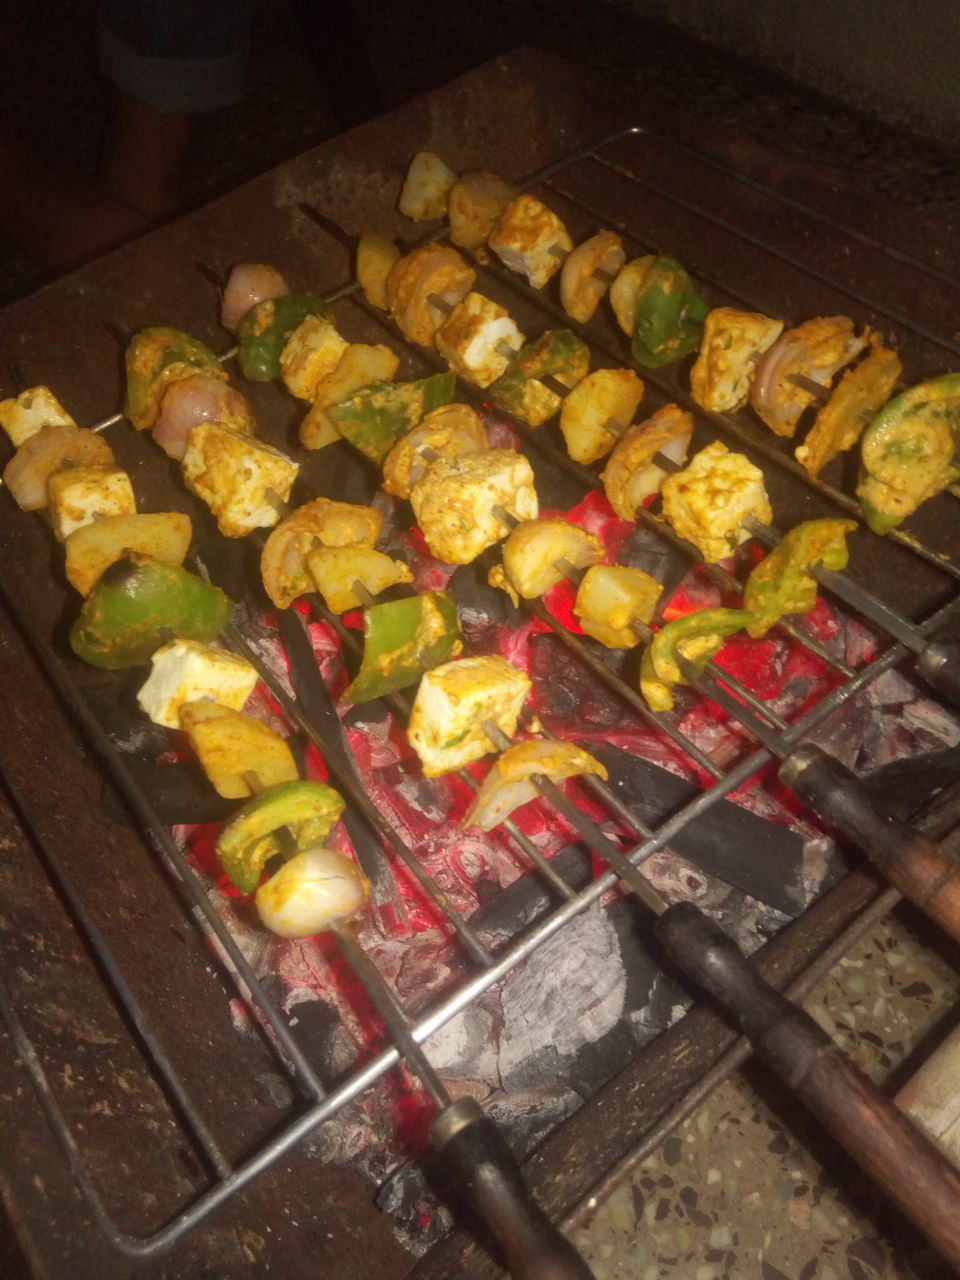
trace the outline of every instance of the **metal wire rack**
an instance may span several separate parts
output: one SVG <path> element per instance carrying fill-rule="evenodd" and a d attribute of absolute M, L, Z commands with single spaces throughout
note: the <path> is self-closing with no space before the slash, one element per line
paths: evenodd
<path fill-rule="evenodd" d="M 38 837 L 52 881 L 72 910 L 115 1003 L 123 1011 L 150 1072 L 160 1081 L 186 1140 L 202 1160 L 207 1187 L 172 1216 L 141 1235 L 121 1230 L 99 1191 L 81 1142 L 63 1111 L 49 1073 L 5 985 L 0 980 L 0 1009 L 78 1186 L 101 1229 L 116 1248 L 131 1257 L 146 1258 L 166 1250 L 395 1066 L 401 1057 L 394 1046 L 384 1048 L 327 1089 L 197 877 L 56 654 L 0 579 L 0 600 L 18 624 L 43 671 L 171 877 L 194 924 L 213 947 L 241 997 L 268 1031 L 266 1043 L 300 1099 L 285 1123 L 242 1160 L 230 1162 L 150 1026 L 149 1015 L 133 995 L 79 889 L 50 841 Z M 763 206 L 808 227 L 828 223 L 848 237 L 960 295 L 960 281 L 688 147 L 661 138 L 646 128 L 624 129 L 533 174 L 522 186 L 538 188 L 557 211 L 583 223 L 611 225 L 603 210 L 604 184 L 622 185 L 672 205 L 708 235 L 733 235 L 813 282 L 825 284 L 854 303 L 861 319 L 895 325 L 918 374 L 942 370 L 943 358 L 960 353 L 960 347 L 928 326 L 842 285 L 827 267 L 786 254 L 753 228 L 734 225 L 690 195 L 670 193 L 639 172 L 638 144 L 681 148 L 695 165 L 707 166 L 728 182 L 748 185 Z M 753 713 L 767 716 L 761 740 L 730 767 L 720 766 L 688 739 L 669 717 L 656 714 L 578 638 L 559 628 L 558 639 L 712 777 L 710 786 L 653 829 L 647 829 L 607 786 L 592 778 L 584 783 L 636 837 L 625 856 L 634 869 L 756 772 L 775 754 L 786 755 L 794 744 L 955 617 L 959 603 L 951 600 L 919 623 L 890 613 L 887 646 L 871 661 L 853 670 L 796 625 L 792 634 L 834 668 L 839 685 L 808 712 L 787 723 L 752 698 Z M 382 834 L 442 910 L 470 965 L 468 970 L 427 1013 L 410 1019 L 410 1036 L 419 1044 L 530 956 L 539 946 L 615 887 L 624 869 L 610 868 L 578 893 L 569 888 L 518 829 L 508 824 L 507 831 L 552 893 L 556 904 L 528 931 L 494 955 L 450 904 L 388 821 L 374 817 Z M 857 514 L 857 504 L 837 486 L 813 480 L 752 423 L 738 416 L 703 413 L 670 371 L 643 374 L 655 397 L 677 402 L 695 412 L 699 428 L 720 433 L 811 488 L 830 508 Z M 556 306 L 498 266 L 488 266 L 480 280 L 500 288 L 530 315 L 577 329 L 603 363 L 629 363 L 613 327 L 577 326 Z M 714 266 L 687 253 L 688 266 L 712 289 L 713 299 L 771 311 L 771 297 L 749 286 L 735 286 Z M 570 461 L 547 430 L 521 430 L 525 443 L 587 488 L 600 487 L 596 473 Z M 945 595 L 954 592 L 960 566 L 909 533 L 887 535 L 943 577 Z M 257 659 L 284 712 L 323 749 L 328 741 Z M 593 848 L 603 854 L 602 833 L 583 816 L 576 824 Z M 634 252 L 653 250 L 635 225 L 619 227 Z M 365 305 L 353 285 L 345 285 L 328 296 Z M 658 534 L 696 555 L 659 522 L 650 520 Z M 397 341 L 396 332 L 384 317 L 368 307 L 369 315 Z M 718 670 L 715 674 L 740 697 L 752 696 Z M 531 605 L 538 618 L 555 625 L 540 605 Z M 120 420 L 119 413 L 97 425 L 102 429 Z M 844 582 L 826 583 L 844 597 Z M 2 779 L 15 796 L 13 780 Z M 30 812 L 21 813 L 31 830 Z"/>

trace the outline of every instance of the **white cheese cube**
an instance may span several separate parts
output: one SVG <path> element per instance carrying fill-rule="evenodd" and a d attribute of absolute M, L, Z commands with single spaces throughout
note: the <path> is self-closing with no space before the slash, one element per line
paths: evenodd
<path fill-rule="evenodd" d="M 180 639 L 172 641 L 158 649 L 152 656 L 152 672 L 138 694 L 138 701 L 141 708 L 154 723 L 171 728 L 180 728 L 180 707 L 184 704 L 208 700 L 240 712 L 257 683 L 258 676 L 253 666 L 244 659 L 219 648 L 193 641 Z"/>
<path fill-rule="evenodd" d="M 500 377 L 526 340 L 505 308 L 480 294 L 472 291 L 461 300 L 435 334 L 435 344 L 439 352 L 460 376 L 484 388 Z"/>
<path fill-rule="evenodd" d="M 0 400 L 0 425 L 5 430 L 14 446 L 18 447 L 26 440 L 48 425 L 59 425 L 76 426 L 75 422 L 62 406 L 47 386 L 41 385 L 24 390 L 17 397 Z"/>
<path fill-rule="evenodd" d="M 766 524 L 772 519 L 772 511 L 766 494 L 762 472 L 743 455 L 731 452 L 718 440 L 695 454 L 685 470 L 665 478 L 662 489 L 662 513 L 678 535 L 686 538 L 696 545 L 707 563 L 715 563 L 730 555 L 737 545 L 752 536 L 742 523 L 749 514 Z"/>
<path fill-rule="evenodd" d="M 411 489 L 410 499 L 418 522 L 433 556 L 452 564 L 468 564 L 487 547 L 503 539 L 510 530 L 495 508 L 501 507 L 519 520 L 535 519 L 539 511 L 531 466 L 525 457 L 514 450 L 502 449 L 438 459 L 429 466 L 423 476 Z"/>
<path fill-rule="evenodd" d="M 408 736 L 421 761 L 425 777 L 435 777 L 464 766 L 499 748 L 487 735 L 484 725 L 491 721 L 510 737 L 515 731 L 518 717 L 531 687 L 528 676 L 499 656 L 476 656 L 445 663 L 426 672 L 420 683 L 409 722 Z"/>
<path fill-rule="evenodd" d="M 313 401 L 319 384 L 334 372 L 348 346 L 331 321 L 311 314 L 293 331 L 280 356 L 281 375 L 285 384 L 292 394 L 307 401 Z"/>
<path fill-rule="evenodd" d="M 505 207 L 490 236 L 489 246 L 508 268 L 523 273 L 534 288 L 542 288 L 561 266 L 565 257 L 573 248 L 573 243 L 560 218 L 534 197 L 523 193 Z"/>
<path fill-rule="evenodd" d="M 123 469 L 114 465 L 100 464 L 90 466 L 69 468 L 55 472 L 47 479 L 47 498 L 55 535 L 63 543 L 72 532 L 102 518 L 136 514 L 136 502 L 130 479 Z"/>
<path fill-rule="evenodd" d="M 182 463 L 184 480 L 188 487 L 208 504 L 216 517 L 220 531 L 227 537 L 241 537 L 257 528 L 275 526 L 280 519 L 300 466 L 283 453 L 238 431 L 213 422 L 203 422 L 191 429 Z"/>
<path fill-rule="evenodd" d="M 691 389 L 694 399 L 705 409 L 716 412 L 734 411 L 746 404 L 759 356 L 775 342 L 783 330 L 783 322 L 758 314 L 722 307 L 710 311 L 706 317 L 699 355 L 691 371 Z"/>

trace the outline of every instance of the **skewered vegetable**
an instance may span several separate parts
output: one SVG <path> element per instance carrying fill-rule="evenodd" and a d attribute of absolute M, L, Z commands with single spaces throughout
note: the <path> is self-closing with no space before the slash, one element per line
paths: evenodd
<path fill-rule="evenodd" d="M 448 661 L 462 651 L 461 633 L 454 598 L 446 591 L 430 591 L 399 600 L 369 606 L 364 613 L 365 646 L 361 666 L 357 676 L 344 692 L 343 699 L 348 702 L 368 701 L 413 684 L 426 671 Z"/>
<path fill-rule="evenodd" d="M 143 329 L 131 338 L 125 353 L 126 387 L 125 415 L 138 430 L 152 429 L 159 415 L 161 400 L 170 385 L 198 371 L 225 382 L 227 376 L 215 354 L 204 344 L 179 330 L 161 326 Z"/>
<path fill-rule="evenodd" d="M 344 546 L 321 546 L 307 552 L 306 559 L 307 570 L 313 586 L 323 597 L 328 609 L 337 614 L 362 606 L 365 602 L 356 592 L 358 582 L 366 594 L 375 596 L 395 584 L 412 582 L 413 574 L 407 565 L 367 545 L 353 544 Z"/>
<path fill-rule="evenodd" d="M 786 614 L 810 612 L 816 602 L 817 584 L 809 571 L 818 565 L 830 570 L 843 570 L 847 564 L 849 555 L 844 536 L 858 527 L 855 521 L 829 518 L 804 522 L 787 532 L 776 547 L 751 571 L 744 588 L 744 608 L 753 615 L 747 626 L 748 635 L 761 637 Z"/>
<path fill-rule="evenodd" d="M 634 521 L 638 510 L 648 498 L 659 491 L 668 473 L 664 468 L 652 461 L 655 455 L 662 454 L 680 466 L 684 463 L 693 428 L 692 415 L 672 403 L 663 407 L 646 420 L 631 427 L 614 449 L 601 476 L 607 498 L 618 515 L 623 519 Z"/>
<path fill-rule="evenodd" d="M 438 457 L 454 458 L 490 448 L 487 433 L 478 415 L 468 405 L 453 403 L 431 411 L 418 426 L 404 436 L 394 445 L 383 464 L 383 488 L 387 493 L 403 498 L 409 498 L 412 487 L 423 475 L 430 463 Z"/>
<path fill-rule="evenodd" d="M 424 675 L 417 692 L 408 728 L 408 737 L 419 757 L 426 777 L 435 777 L 469 764 L 496 749 L 488 737 L 485 725 L 492 723 L 508 736 L 514 735 L 518 716 L 532 685 L 527 675 L 498 656 L 476 656 L 464 658 L 438 666 Z"/>
<path fill-rule="evenodd" d="M 219 795 L 229 799 L 246 798 L 255 792 L 248 780 L 254 773 L 261 788 L 295 780 L 300 776 L 288 742 L 261 721 L 210 700 L 182 704 L 179 710 L 180 722 L 207 777 Z"/>
<path fill-rule="evenodd" d="M 218 377 L 205 373 L 197 373 L 178 380 L 166 389 L 161 400 L 159 413 L 152 430 L 153 439 L 173 460 L 182 460 L 189 434 L 193 427 L 204 421 L 214 421 L 248 436 L 254 434 L 254 418 L 250 406 L 242 394 Z"/>
<path fill-rule="evenodd" d="M 386 283 L 386 294 L 391 315 L 405 337 L 424 346 L 432 347 L 436 331 L 447 317 L 450 308 L 456 305 L 472 287 L 476 272 L 454 248 L 438 244 L 432 244 L 415 250 L 397 261 L 391 270 Z"/>
<path fill-rule="evenodd" d="M 580 774 L 593 774 L 606 780 L 608 776 L 605 766 L 583 749 L 570 742 L 531 739 L 513 745 L 503 752 L 491 768 L 462 823 L 464 827 L 475 826 L 487 832 L 506 820 L 514 810 L 536 797 L 540 792 L 532 775 L 543 775 L 555 782 Z"/>
<path fill-rule="evenodd" d="M 960 478 L 960 373 L 953 373 L 919 384 L 891 400 L 872 421 L 864 435 L 861 446 L 861 469 L 857 492 L 867 522 L 875 532 L 885 533 L 898 525 L 922 503 Z"/>
<path fill-rule="evenodd" d="M 61 470 L 50 476 L 47 483 L 48 505 L 55 535 L 61 543 L 73 532 L 102 518 L 136 514 L 136 502 L 129 476 L 122 468 L 112 464 L 98 464 Z"/>
<path fill-rule="evenodd" d="M 708 307 L 699 295 L 688 273 L 674 258 L 663 255 L 657 257 L 644 275 L 639 287 L 634 314 L 634 325 L 630 351 L 637 362 L 648 368 L 657 368 L 680 359 L 698 348 Z"/>
<path fill-rule="evenodd" d="M 647 274 L 657 259 L 651 254 L 630 261 L 618 273 L 610 288 L 610 302 L 619 326 L 627 336 L 632 338 L 634 332 L 637 306 L 640 291 Z"/>
<path fill-rule="evenodd" d="M 401 251 L 395 243 L 379 235 L 367 234 L 360 237 L 357 250 L 356 268 L 357 280 L 369 303 L 381 310 L 388 311 L 390 306 L 387 292 L 387 281 L 391 271 L 401 255 Z"/>
<path fill-rule="evenodd" d="M 644 393 L 643 383 L 634 371 L 626 369 L 600 369 L 584 377 L 563 401 L 559 424 L 570 457 L 584 464 L 592 463 L 608 453 L 632 421 Z"/>
<path fill-rule="evenodd" d="M 332 315 L 329 307 L 320 297 L 307 293 L 288 293 L 256 303 L 242 318 L 237 328 L 238 346 L 237 358 L 240 369 L 244 376 L 254 381 L 271 381 L 281 375 L 281 355 L 290 338 L 308 316 L 331 319 Z"/>
<path fill-rule="evenodd" d="M 588 347 L 569 330 L 546 331 L 534 342 L 526 344 L 504 374 L 490 388 L 490 397 L 497 406 L 533 427 L 541 425 L 560 409 L 562 396 L 539 380 L 548 375 L 572 390 L 588 373 L 590 356 Z"/>
<path fill-rule="evenodd" d="M 489 385 L 505 372 L 512 359 L 503 349 L 508 348 L 517 353 L 526 340 L 507 311 L 486 297 L 471 290 L 454 308 L 434 336 L 436 349 L 461 377 L 483 388 Z"/>
<path fill-rule="evenodd" d="M 300 466 L 279 451 L 237 431 L 212 422 L 202 422 L 191 430 L 182 462 L 182 473 L 188 488 L 207 503 L 217 520 L 218 528 L 226 537 L 241 537 L 258 528 L 271 527 L 280 520 L 282 504 L 286 502 Z"/>
<path fill-rule="evenodd" d="M 516 197 L 517 190 L 495 174 L 487 172 L 472 172 L 461 175 L 450 190 L 447 208 L 451 239 L 457 245 L 468 250 L 480 263 L 489 261 L 487 242 L 497 221 L 508 203 Z"/>
<path fill-rule="evenodd" d="M 451 401 L 456 391 L 456 378 L 452 370 L 417 381 L 404 383 L 376 382 L 360 389 L 345 401 L 327 408 L 327 416 L 345 438 L 366 456 L 381 465 L 395 443 L 434 409 Z"/>
<path fill-rule="evenodd" d="M 195 640 L 179 638 L 162 645 L 151 655 L 152 672 L 138 694 L 138 704 L 152 722 L 170 728 L 180 728 L 180 708 L 185 704 L 207 700 L 240 712 L 257 683 L 257 671 L 246 660 L 224 650 Z M 220 628 L 225 624 L 225 618 L 221 621 Z"/>
<path fill-rule="evenodd" d="M 750 393 L 750 402 L 760 418 L 779 436 L 792 436 L 802 412 L 817 399 L 816 392 L 803 385 L 805 380 L 829 389 L 835 374 L 859 355 L 870 339 L 869 329 L 858 337 L 854 332 L 853 321 L 846 317 L 814 318 L 784 333 L 767 352 L 757 367 Z"/>
<path fill-rule="evenodd" d="M 342 547 L 358 543 L 373 545 L 380 535 L 384 517 L 373 507 L 344 503 L 321 497 L 299 507 L 281 521 L 268 537 L 262 550 L 260 565 L 265 590 L 276 607 L 285 609 L 313 585 L 306 563 L 307 553 L 315 546 Z"/>
<path fill-rule="evenodd" d="M 243 263 L 233 268 L 224 288 L 221 309 L 221 325 L 230 332 L 235 332 L 244 316 L 255 306 L 261 303 L 290 293 L 290 287 L 281 273 L 273 267 L 265 264 Z"/>
<path fill-rule="evenodd" d="M 171 634 L 202 642 L 213 640 L 228 622 L 232 606 L 225 594 L 177 565 L 165 564 L 148 556 L 132 553 L 108 566 L 94 586 L 70 632 L 70 646 L 79 657 L 97 667 L 113 669 L 142 665 L 167 643 Z M 178 727 L 179 721 L 173 718 L 169 727 Z"/>
<path fill-rule="evenodd" d="M 410 498 L 418 522 L 432 554 L 449 564 L 468 564 L 487 547 L 499 541 L 507 531 L 496 508 L 501 507 L 519 520 L 536 518 L 539 510 L 531 466 L 525 457 L 513 450 L 501 449 L 440 459 L 430 464 L 422 478 L 412 487 Z"/>
<path fill-rule="evenodd" d="M 282 852 L 277 832 L 283 828 L 289 828 L 300 849 L 312 848 L 320 844 L 340 817 L 345 803 L 334 789 L 320 782 L 297 780 L 282 783 L 262 790 L 245 803 L 221 831 L 216 842 L 217 855 L 225 872 L 240 891 L 247 893 L 255 889 L 265 863 Z"/>
<path fill-rule="evenodd" d="M 71 584 L 83 595 L 87 595 L 108 567 L 130 553 L 138 553 L 169 565 L 182 565 L 190 544 L 192 529 L 190 517 L 178 512 L 111 516 L 76 529 L 65 541 L 66 575 Z"/>
<path fill-rule="evenodd" d="M 881 346 L 871 338 L 872 350 L 858 365 L 846 371 L 828 401 L 818 412 L 814 423 L 803 444 L 796 449 L 795 456 L 811 477 L 816 477 L 821 469 L 839 453 L 853 447 L 867 425 L 890 397 L 901 375 L 902 365 L 896 353 Z"/>
<path fill-rule="evenodd" d="M 562 518 L 544 518 L 521 522 L 510 534 L 502 545 L 502 564 L 493 567 L 487 577 L 490 584 L 507 590 L 515 600 L 518 595 L 528 599 L 538 598 L 569 575 L 570 571 L 582 569 L 598 562 L 604 555 L 604 546 L 597 536 Z"/>
<path fill-rule="evenodd" d="M 626 260 L 620 236 L 611 231 L 602 231 L 573 250 L 563 263 L 560 282 L 561 302 L 566 313 L 582 324 L 591 319 L 600 301 Z"/>
<path fill-rule="evenodd" d="M 643 655 L 640 678 L 641 691 L 653 711 L 667 711 L 673 708 L 672 685 L 688 683 L 679 666 L 678 655 L 692 664 L 699 674 L 722 646 L 726 638 L 749 625 L 752 615 L 746 610 L 717 608 L 697 611 L 668 623 L 659 630 Z"/>
<path fill-rule="evenodd" d="M 694 543 L 707 563 L 715 563 L 732 554 L 736 547 L 750 536 L 742 521 L 749 514 L 765 524 L 772 520 L 772 511 L 766 494 L 762 472 L 743 455 L 731 452 L 717 440 L 696 454 L 684 471 L 667 477 L 662 484 L 662 513 L 678 535 Z"/>
<path fill-rule="evenodd" d="M 319 385 L 335 371 L 348 345 L 328 316 L 308 315 L 295 329 L 284 346 L 280 356 L 280 369 L 283 382 L 295 397 L 313 402 Z"/>
<path fill-rule="evenodd" d="M 729 412 L 743 407 L 747 402 L 758 358 L 778 339 L 784 327 L 782 322 L 757 313 L 744 312 L 728 307 L 712 309 L 706 316 L 699 355 L 691 370 L 691 391 L 694 399 L 704 409 L 715 412 Z"/>
<path fill-rule="evenodd" d="M 584 632 L 609 648 L 631 648 L 640 641 L 634 626 L 635 620 L 647 624 L 651 621 L 663 590 L 662 585 L 641 569 L 625 566 L 596 564 L 588 569 L 578 589 L 574 605 L 574 612 Z"/>
<path fill-rule="evenodd" d="M 39 510 L 47 506 L 47 484 L 49 477 L 68 466 L 112 465 L 114 456 L 107 442 L 97 433 L 67 424 L 51 424 L 42 428 L 25 440 L 4 469 L 3 480 L 17 504 L 24 510 Z"/>
<path fill-rule="evenodd" d="M 508 268 L 525 275 L 532 288 L 540 289 L 559 270 L 565 257 L 573 248 L 573 243 L 564 225 L 557 215 L 531 194 L 521 194 L 507 204 L 502 211 L 488 239 L 488 246 Z"/>
<path fill-rule="evenodd" d="M 415 153 L 407 172 L 398 201 L 398 208 L 401 214 L 418 222 L 444 217 L 449 192 L 456 180 L 456 175 L 437 154 L 427 151 Z"/>
<path fill-rule="evenodd" d="M 6 433 L 14 446 L 18 447 L 44 427 L 50 425 L 77 426 L 74 421 L 47 386 L 36 386 L 24 390 L 18 396 L 0 400 L 0 425 Z"/>
<path fill-rule="evenodd" d="M 361 388 L 377 382 L 392 380 L 399 364 L 399 357 L 392 349 L 384 345 L 350 344 L 343 353 L 335 369 L 314 388 L 313 404 L 300 425 L 300 440 L 307 448 L 320 449 L 343 438 L 328 412 L 331 407 L 346 400 Z"/>
<path fill-rule="evenodd" d="M 256 904 L 262 923 L 273 932 L 281 936 L 294 938 L 305 937 L 328 929 L 334 924 L 349 920 L 363 910 L 369 895 L 369 883 L 355 864 L 342 854 L 325 848 L 304 850 L 289 860 L 257 890 Z"/>

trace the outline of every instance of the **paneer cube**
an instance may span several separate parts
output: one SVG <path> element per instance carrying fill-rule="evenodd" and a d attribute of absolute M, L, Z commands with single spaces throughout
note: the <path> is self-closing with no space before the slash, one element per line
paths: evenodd
<path fill-rule="evenodd" d="M 312 401 L 319 385 L 334 372 L 348 346 L 331 321 L 318 315 L 308 315 L 291 334 L 280 355 L 281 377 L 292 394 L 301 399 Z"/>
<path fill-rule="evenodd" d="M 65 469 L 54 473 L 47 480 L 48 504 L 56 537 L 63 543 L 74 531 L 103 518 L 136 514 L 136 500 L 129 477 L 123 469 L 113 464 L 99 464 Z"/>
<path fill-rule="evenodd" d="M 772 520 L 772 511 L 765 489 L 762 471 L 741 454 L 730 452 L 723 443 L 716 441 L 697 453 L 683 471 L 667 477 L 662 486 L 662 513 L 678 535 L 694 543 L 707 563 L 715 563 L 732 554 L 736 547 L 751 536 L 742 522 L 749 514 L 765 524 Z"/>
<path fill-rule="evenodd" d="M 182 463 L 184 480 L 188 487 L 208 504 L 217 519 L 219 530 L 227 537 L 241 537 L 257 528 L 274 526 L 280 519 L 300 466 L 283 453 L 237 431 L 213 422 L 203 422 L 191 429 Z"/>
<path fill-rule="evenodd" d="M 77 425 L 48 387 L 42 385 L 26 389 L 17 396 L 0 401 L 0 425 L 6 432 L 15 448 L 48 425 Z"/>
<path fill-rule="evenodd" d="M 501 540 L 510 531 L 496 508 L 500 507 L 519 520 L 535 519 L 539 510 L 532 469 L 527 459 L 514 450 L 502 449 L 462 455 L 452 459 L 442 458 L 431 464 L 423 476 L 412 488 L 410 498 L 417 519 L 432 554 L 450 564 L 468 564 L 487 547 Z"/>
<path fill-rule="evenodd" d="M 455 371 L 466 380 L 485 388 L 502 375 L 526 340 L 505 308 L 480 294 L 472 291 L 466 295 L 436 332 L 435 343 L 437 349 Z"/>
<path fill-rule="evenodd" d="M 699 355 L 691 371 L 691 392 L 698 404 L 709 411 L 724 412 L 736 410 L 746 404 L 757 365 L 757 358 L 773 344 L 783 331 L 783 323 L 758 313 L 750 313 L 722 306 L 707 313 Z"/>
<path fill-rule="evenodd" d="M 639 642 L 640 637 L 633 621 L 649 624 L 663 589 L 662 585 L 642 570 L 627 566 L 597 564 L 588 569 L 578 589 L 574 606 L 574 612 L 584 632 L 609 648 L 632 648 Z"/>
<path fill-rule="evenodd" d="M 203 770 L 219 795 L 231 799 L 247 798 L 255 793 L 249 782 L 253 774 L 260 789 L 300 778 L 296 763 L 286 740 L 261 721 L 213 701 L 186 702 L 179 707 L 180 726 L 186 731 Z"/>
<path fill-rule="evenodd" d="M 173 640 L 155 651 L 151 659 L 152 672 L 138 694 L 139 705 L 152 722 L 170 728 L 180 728 L 180 708 L 185 704 L 207 700 L 240 712 L 257 683 L 257 673 L 254 667 L 244 659 L 217 647 L 189 640 Z"/>
<path fill-rule="evenodd" d="M 601 369 L 588 374 L 566 397 L 561 408 L 560 426 L 570 457 L 586 465 L 597 460 L 610 451 L 632 422 L 644 392 L 643 383 L 633 370 L 626 369 Z"/>
<path fill-rule="evenodd" d="M 419 686 L 410 718 L 408 736 L 420 759 L 425 777 L 436 777 L 469 764 L 499 747 L 487 737 L 486 725 L 491 722 L 509 737 L 514 734 L 518 718 L 531 687 L 529 676 L 498 656 L 475 656 L 444 663 L 425 673 Z"/>
<path fill-rule="evenodd" d="M 573 243 L 564 225 L 557 215 L 531 194 L 522 194 L 508 204 L 500 216 L 489 238 L 489 246 L 508 268 L 524 274 L 534 288 L 541 289 L 560 268 L 566 255 L 573 250 Z"/>

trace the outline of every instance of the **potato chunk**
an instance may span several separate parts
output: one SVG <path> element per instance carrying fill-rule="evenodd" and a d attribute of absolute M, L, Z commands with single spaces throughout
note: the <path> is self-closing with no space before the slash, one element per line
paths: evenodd
<path fill-rule="evenodd" d="M 190 517 L 178 512 L 110 516 L 75 529 L 65 540 L 66 575 L 71 584 L 83 595 L 88 595 L 106 568 L 131 552 L 150 556 L 167 564 L 182 565 L 190 544 L 192 529 Z"/>
<path fill-rule="evenodd" d="M 342 547 L 360 543 L 372 546 L 380 535 L 383 522 L 383 516 L 373 507 L 344 503 L 325 498 L 318 498 L 298 508 L 285 518 L 268 537 L 261 555 L 261 570 L 265 590 L 277 608 L 287 608 L 302 593 L 311 589 L 312 581 L 306 565 L 306 554 L 315 546 Z"/>
<path fill-rule="evenodd" d="M 631 424 L 644 392 L 643 381 L 630 369 L 600 369 L 586 376 L 567 396 L 562 404 L 559 424 L 571 459 L 588 465 L 607 454 Z"/>
<path fill-rule="evenodd" d="M 255 774 L 260 789 L 298 779 L 299 773 L 288 743 L 264 723 L 229 707 L 209 701 L 183 703 L 179 709 L 180 726 L 186 731 L 203 770 L 219 795 L 232 799 L 246 798 L 254 794 L 246 775 Z"/>
<path fill-rule="evenodd" d="M 588 569 L 578 589 L 573 609 L 584 632 L 609 648 L 632 648 L 641 639 L 633 625 L 634 620 L 649 624 L 663 589 L 661 584 L 640 569 L 626 566 L 596 564 Z"/>
<path fill-rule="evenodd" d="M 485 726 L 491 721 L 510 737 L 515 732 L 517 719 L 532 685 L 527 675 L 498 656 L 475 656 L 448 662 L 425 673 L 418 688 L 409 724 L 408 737 L 421 761 L 425 777 L 435 777 L 464 766 L 497 749 L 487 735 Z"/>
<path fill-rule="evenodd" d="M 413 574 L 407 565 L 367 545 L 355 544 L 341 547 L 319 547 L 308 552 L 306 558 L 307 570 L 317 590 L 323 597 L 331 612 L 339 614 L 365 605 L 368 601 L 356 593 L 355 586 L 359 583 L 368 595 L 375 596 L 393 585 L 412 582 Z"/>
<path fill-rule="evenodd" d="M 327 409 L 348 399 L 361 388 L 376 382 L 393 380 L 399 364 L 399 356 L 387 345 L 349 344 L 334 369 L 314 387 L 313 404 L 301 423 L 300 440 L 309 449 L 320 449 L 343 438 L 339 430 L 327 413 Z"/>
<path fill-rule="evenodd" d="M 502 546 L 503 572 L 507 583 L 520 596 L 527 599 L 538 598 L 569 575 L 570 570 L 577 570 L 597 563 L 604 554 L 603 544 L 597 536 L 562 518 L 546 518 L 522 522 L 511 533 Z M 499 575 L 494 579 L 495 570 L 491 570 L 491 585 L 500 585 Z"/>
<path fill-rule="evenodd" d="M 383 311 L 389 310 L 389 303 L 386 290 L 386 283 L 392 269 L 401 255 L 401 251 L 396 244 L 382 236 L 371 234 L 367 234 L 360 237 L 357 250 L 356 269 L 358 283 L 369 303 Z"/>
<path fill-rule="evenodd" d="M 398 201 L 398 209 L 405 216 L 417 222 L 441 218 L 446 214 L 448 194 L 456 180 L 456 175 L 438 154 L 428 151 L 415 153 L 408 169 Z"/>

